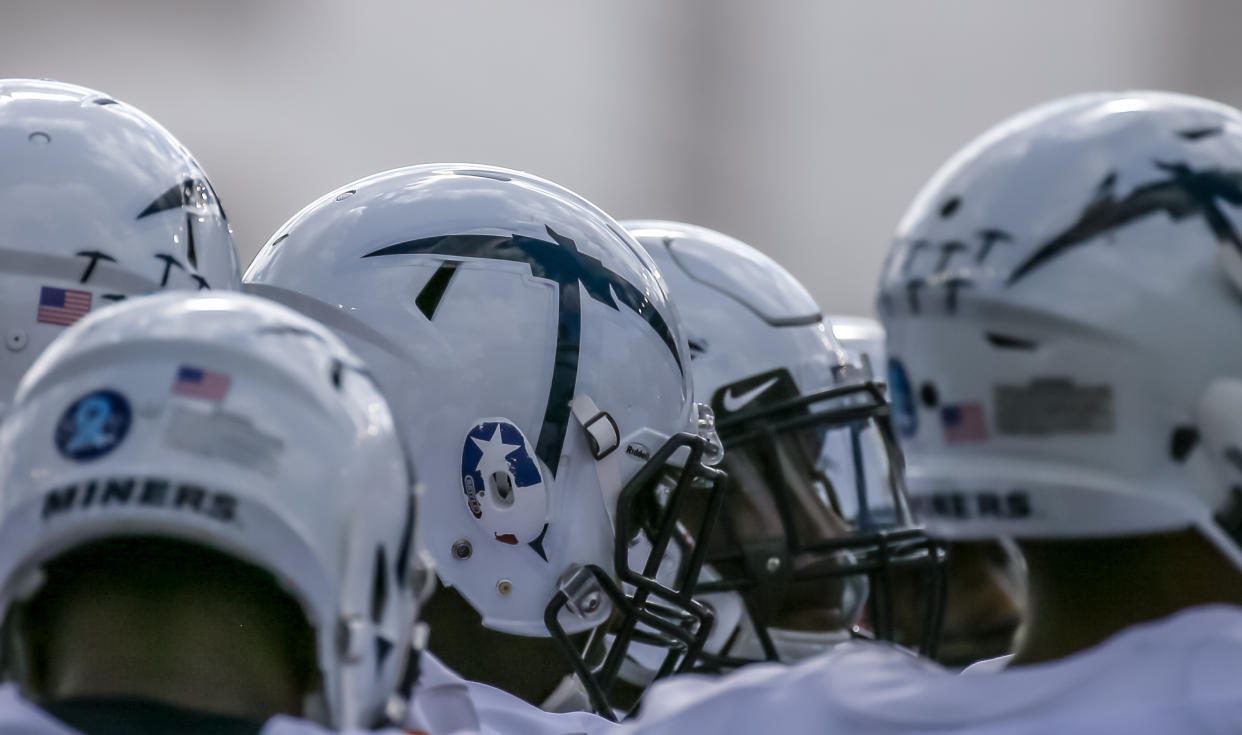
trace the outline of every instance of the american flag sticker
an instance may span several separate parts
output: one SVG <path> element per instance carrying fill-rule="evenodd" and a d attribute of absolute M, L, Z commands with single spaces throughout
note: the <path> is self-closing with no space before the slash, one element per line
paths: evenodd
<path fill-rule="evenodd" d="M 977 403 L 943 406 L 940 411 L 940 417 L 946 443 L 950 444 L 964 442 L 984 441 L 988 438 L 985 424 L 983 408 Z"/>
<path fill-rule="evenodd" d="M 217 402 L 222 401 L 228 393 L 230 378 L 228 374 L 206 370 L 188 365 L 181 365 L 172 386 L 172 393 L 175 394 Z"/>
<path fill-rule="evenodd" d="M 42 286 L 37 313 L 37 322 L 63 326 L 71 325 L 87 314 L 91 310 L 92 296 L 91 292 Z"/>

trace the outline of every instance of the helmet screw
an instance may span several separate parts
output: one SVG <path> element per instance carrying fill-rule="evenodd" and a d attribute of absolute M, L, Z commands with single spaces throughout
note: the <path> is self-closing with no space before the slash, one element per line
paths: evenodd
<path fill-rule="evenodd" d="M 781 569 L 781 561 L 778 557 L 774 556 L 768 558 L 766 562 L 766 571 L 770 574 L 775 574 Z"/>
<path fill-rule="evenodd" d="M 15 352 L 23 350 L 27 344 L 27 335 L 23 330 L 15 329 L 8 334 L 6 338 L 6 345 L 9 350 Z"/>
<path fill-rule="evenodd" d="M 500 579 L 497 584 L 497 591 L 503 596 L 509 595 L 512 591 L 513 583 L 507 579 Z"/>
<path fill-rule="evenodd" d="M 587 613 L 592 613 L 599 609 L 601 602 L 600 596 L 598 591 L 593 591 L 586 596 L 582 604 L 583 611 Z"/>
<path fill-rule="evenodd" d="M 454 558 L 460 560 L 465 560 L 470 558 L 472 554 L 472 545 L 467 539 L 459 539 L 452 544 L 451 551 Z"/>

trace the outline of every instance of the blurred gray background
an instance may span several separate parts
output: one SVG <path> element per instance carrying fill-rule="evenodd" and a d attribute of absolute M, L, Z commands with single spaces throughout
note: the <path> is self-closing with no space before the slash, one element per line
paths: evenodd
<path fill-rule="evenodd" d="M 230 214 L 245 263 L 282 222 L 318 195 L 358 177 L 399 165 L 447 160 L 506 165 L 546 176 L 579 192 L 618 218 L 655 217 L 682 219 L 726 231 L 769 253 L 803 280 L 828 312 L 871 314 L 874 283 L 895 222 L 923 182 L 946 157 L 989 125 L 1032 104 L 1073 92 L 1107 88 L 1162 87 L 1242 103 L 1242 3 L 1225 0 L 805 0 L 439 0 L 218 0 L 0 1 L 0 76 L 48 77 L 100 88 L 149 112 L 184 142 L 205 166 Z"/>

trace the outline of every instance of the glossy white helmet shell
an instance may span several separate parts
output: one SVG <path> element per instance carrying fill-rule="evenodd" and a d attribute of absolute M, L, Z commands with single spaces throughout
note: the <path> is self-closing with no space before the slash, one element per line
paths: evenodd
<path fill-rule="evenodd" d="M 239 289 L 240 270 L 228 223 L 206 175 L 184 146 L 156 122 L 137 109 L 97 91 L 58 82 L 0 78 L 0 340 L 0 412 L 24 372 L 47 345 L 78 317 L 124 298 L 165 289 Z"/>
<path fill-rule="evenodd" d="M 518 171 L 468 164 L 434 164 L 394 170 L 353 182 L 320 198 L 279 228 L 244 276 L 247 290 L 281 301 L 329 325 L 366 359 L 389 398 L 427 486 L 423 531 L 443 582 L 457 589 L 483 617 L 484 626 L 520 635 L 548 635 L 543 613 L 569 572 L 588 563 L 613 571 L 613 516 L 619 490 L 673 433 L 697 430 L 687 346 L 659 275 L 646 254 L 611 218 L 583 199 L 556 184 Z M 606 600 L 595 609 L 561 616 L 564 629 L 575 632 L 599 625 L 611 612 Z M 598 438 L 618 449 L 597 460 L 592 445 Z M 590 422 L 597 412 L 606 412 L 609 421 Z"/>
<path fill-rule="evenodd" d="M 409 662 L 420 580 L 430 574 L 416 558 L 414 487 L 406 457 L 385 401 L 357 360 L 330 331 L 282 306 L 235 292 L 210 295 L 165 294 L 134 299 L 91 315 L 65 331 L 28 372 L 0 429 L 0 612 L 28 590 L 39 566 L 65 551 L 96 540 L 120 536 L 158 536 L 196 543 L 234 556 L 271 573 L 302 607 L 315 632 L 323 692 L 314 709 L 335 727 L 370 727 L 387 714 Z"/>
<path fill-rule="evenodd" d="M 951 538 L 1072 538 L 1128 535 L 1197 527 L 1239 564 L 1242 553 L 1228 535 L 1237 531 L 1238 469 L 1227 458 L 1242 436 L 1232 394 L 1242 374 L 1242 310 L 1230 274 L 1239 260 L 1238 224 L 1242 202 L 1242 114 L 1228 106 L 1189 96 L 1152 92 L 1083 94 L 1038 107 L 994 127 L 951 159 L 922 190 L 901 223 L 881 280 L 878 309 L 888 334 L 890 392 L 908 460 L 908 484 L 931 530 Z"/>

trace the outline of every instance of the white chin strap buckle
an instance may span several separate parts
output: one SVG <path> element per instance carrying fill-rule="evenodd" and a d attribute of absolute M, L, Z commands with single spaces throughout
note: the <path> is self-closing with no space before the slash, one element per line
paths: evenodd
<path fill-rule="evenodd" d="M 615 421 L 607 412 L 601 411 L 590 397 L 584 394 L 578 394 L 570 405 L 575 417 L 585 430 L 594 459 L 598 461 L 606 457 L 617 449 L 620 444 L 619 430 Z"/>

